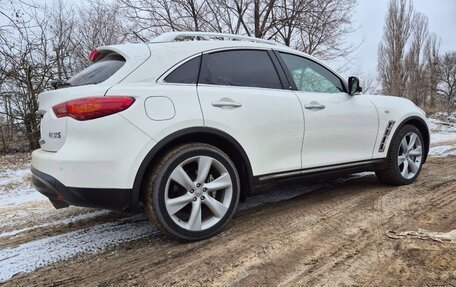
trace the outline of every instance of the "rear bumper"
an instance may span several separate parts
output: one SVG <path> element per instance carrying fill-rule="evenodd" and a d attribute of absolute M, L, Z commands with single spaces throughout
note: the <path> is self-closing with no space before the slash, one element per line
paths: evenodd
<path fill-rule="evenodd" d="M 55 208 L 63 208 L 72 205 L 84 207 L 92 207 L 123 211 L 131 209 L 132 189 L 114 189 L 92 188 L 79 188 L 66 186 L 53 177 L 38 170 L 32 167 L 32 183 L 37 191 L 48 197 Z"/>

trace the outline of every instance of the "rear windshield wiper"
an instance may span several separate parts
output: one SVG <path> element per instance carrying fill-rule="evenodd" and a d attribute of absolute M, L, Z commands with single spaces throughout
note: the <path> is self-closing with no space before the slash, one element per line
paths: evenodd
<path fill-rule="evenodd" d="M 51 81 L 51 86 L 55 89 L 57 89 L 65 87 L 71 86 L 71 83 L 70 83 L 66 81 L 61 80 L 57 80 L 52 82 Z"/>

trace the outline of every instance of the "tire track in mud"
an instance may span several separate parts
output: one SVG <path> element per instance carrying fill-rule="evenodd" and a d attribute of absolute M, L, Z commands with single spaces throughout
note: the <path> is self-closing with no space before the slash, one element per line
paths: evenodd
<path fill-rule="evenodd" d="M 242 226 L 242 233 L 247 235 L 248 238 L 243 238 L 243 241 L 253 241 L 257 238 L 260 238 L 264 232 L 268 233 L 268 226 L 275 226 L 280 225 L 281 231 L 288 232 L 294 229 L 307 229 L 313 225 L 317 225 L 322 217 L 318 215 L 326 213 L 325 219 L 334 216 L 338 216 L 346 210 L 356 207 L 356 202 L 346 201 L 341 201 L 339 197 L 343 196 L 343 192 L 334 192 L 332 187 L 330 194 L 323 192 L 314 199 L 312 195 L 307 196 L 303 195 L 301 200 L 297 199 L 289 200 L 283 203 L 276 204 L 278 210 L 273 214 L 290 212 L 290 204 L 295 205 L 305 204 L 309 206 L 308 210 L 304 209 L 300 215 L 293 214 L 288 218 L 283 218 L 283 216 L 273 217 L 263 212 L 258 214 L 257 217 L 250 217 Z M 203 251 L 207 250 L 207 245 L 202 249 L 197 248 L 192 252 L 198 252 L 202 250 L 205 255 L 201 257 L 201 261 L 197 258 L 190 261 L 185 256 L 182 260 L 186 262 L 179 262 L 177 269 L 167 276 L 160 276 L 159 280 L 154 280 L 158 284 L 171 282 L 173 277 L 179 278 L 176 273 L 185 273 L 189 276 L 198 276 L 199 271 L 194 273 L 190 271 L 191 265 L 195 264 L 204 267 L 208 261 L 204 259 L 207 255 L 216 261 L 220 261 L 220 257 L 226 259 L 225 251 L 231 249 L 235 251 L 239 243 L 231 238 L 230 243 L 224 244 L 224 249 L 218 253 L 212 254 L 207 254 Z M 136 257 L 135 261 L 137 266 L 153 264 L 157 270 L 169 271 L 168 261 L 158 260 L 160 263 L 156 265 L 154 259 L 145 260 Z M 237 240 L 239 230 L 237 219 L 235 219 L 233 224 L 229 227 L 229 231 L 222 234 L 221 240 L 225 242 L 229 238 L 234 236 Z M 160 253 L 156 254 L 156 248 L 153 248 L 153 254 L 147 251 L 144 255 L 148 258 L 147 254 L 151 255 L 150 257 L 161 258 Z M 209 265 L 207 270 L 199 268 L 201 273 L 213 273 L 213 266 Z M 210 241 L 218 241 L 209 245 L 214 247 L 218 246 L 220 238 L 217 237 Z M 293 220 L 300 222 L 300 218 L 306 218 L 306 222 L 304 222 L 299 225 L 294 225 Z M 172 253 L 167 255 L 174 259 L 179 261 L 178 256 L 174 256 L 174 252 L 170 251 Z M 227 270 L 231 267 L 229 266 L 218 266 L 221 271 Z M 343 205 L 339 208 L 334 208 L 333 204 L 338 202 Z M 359 201 L 359 197 L 352 195 L 353 201 Z M 276 235 L 275 227 L 270 232 Z M 260 225 L 254 223 L 258 220 L 262 221 Z M 315 212 L 318 216 L 309 216 Z M 104 274 L 110 270 L 102 270 Z M 242 213 L 237 218 L 243 218 Z M 266 220 L 259 220 L 264 216 Z M 240 258 L 233 258 L 234 262 Z M 270 206 L 263 207 L 268 210 Z M 290 223 L 295 227 L 290 228 Z M 134 277 L 130 271 L 129 275 Z M 219 276 L 211 278 L 214 280 Z M 310 197 L 310 202 L 306 202 Z M 183 251 L 177 251 L 178 254 Z"/>
<path fill-rule="evenodd" d="M 372 175 L 336 183 L 332 183 L 310 193 L 295 193 L 294 197 L 251 206 L 241 209 L 221 234 L 207 240 L 195 243 L 183 244 L 168 240 L 158 233 L 115 246 L 109 246 L 104 251 L 77 256 L 37 270 L 32 273 L 19 275 L 7 283 L 11 285 L 46 286 L 53 282 L 68 285 L 91 286 L 113 286 L 150 285 L 157 286 L 184 285 L 227 286 L 264 285 L 298 285 L 311 286 L 334 285 L 363 285 L 374 286 L 397 285 L 417 285 L 421 282 L 432 284 L 454 283 L 450 278 L 455 278 L 456 246 L 408 239 L 402 240 L 391 240 L 384 235 L 387 230 L 410 230 L 431 225 L 435 231 L 444 231 L 456 222 L 456 207 L 454 202 L 456 158 L 431 159 L 425 166 L 419 180 L 414 185 L 398 187 L 382 186 Z M 295 186 L 279 189 L 300 188 Z"/>
<path fill-rule="evenodd" d="M 235 278 L 245 278 L 239 281 L 240 285 L 251 286 L 261 284 L 269 284 L 274 285 L 278 282 L 272 281 L 261 281 L 261 278 L 267 278 L 272 277 L 277 279 L 281 277 L 277 274 L 286 274 L 286 272 L 273 272 L 274 276 L 271 275 L 271 268 L 264 268 L 261 270 L 256 270 L 260 266 L 272 266 L 279 267 L 278 262 L 287 262 L 289 258 L 296 262 L 296 255 L 300 250 L 298 242 L 302 241 L 309 229 L 320 229 L 319 225 L 323 222 L 335 217 L 339 216 L 344 212 L 350 212 L 362 201 L 357 199 L 352 202 L 346 202 L 337 207 L 324 203 L 316 209 L 303 209 L 305 211 L 301 214 L 294 214 L 288 216 L 285 214 L 278 216 L 276 220 L 279 223 L 269 224 L 277 227 L 280 223 L 280 230 L 271 231 L 272 236 L 268 236 L 267 240 L 255 248 L 247 254 L 243 252 L 236 255 L 242 257 L 237 259 L 245 263 L 237 265 L 233 271 L 233 268 L 221 277 L 217 277 L 217 284 L 224 285 L 230 285 L 230 282 L 236 282 Z M 274 210 L 274 214 L 283 213 L 284 209 Z M 306 217 L 306 222 L 300 222 L 299 218 Z M 249 282 L 248 278 L 255 278 L 253 282 Z M 314 213 L 312 217 L 308 215 Z M 318 191 L 323 193 L 326 191 Z M 259 227 L 263 230 L 263 226 Z"/>
<path fill-rule="evenodd" d="M 268 226 L 274 226 L 274 229 L 279 228 L 281 232 L 286 232 L 295 228 L 307 228 L 318 223 L 319 219 L 318 216 L 309 217 L 308 222 L 301 226 L 294 226 L 293 222 L 282 216 L 275 218 L 271 218 L 266 212 L 257 212 L 255 217 L 251 217 L 245 218 L 242 213 L 235 218 L 233 223 L 229 226 L 229 230 L 223 233 L 221 238 L 215 238 L 210 241 L 215 241 L 194 250 L 195 254 L 201 252 L 204 256 L 198 257 L 188 261 L 188 258 L 173 257 L 173 259 L 178 260 L 172 267 L 168 265 L 169 261 L 160 261 L 160 265 L 155 265 L 155 272 L 165 271 L 170 269 L 174 270 L 173 271 L 154 279 L 155 284 L 160 285 L 175 282 L 176 278 L 181 278 L 183 272 L 185 276 L 198 278 L 200 274 L 214 274 L 214 277 L 207 278 L 208 281 L 198 281 L 204 285 L 217 279 L 217 284 L 224 285 L 222 276 L 225 271 L 229 272 L 236 268 L 244 270 L 243 262 L 250 265 L 250 259 L 256 257 L 264 252 L 263 247 L 268 246 L 275 241 L 281 242 L 280 235 L 270 238 L 257 250 L 254 243 L 251 249 L 243 251 L 240 253 L 234 251 L 239 248 L 239 241 L 246 242 L 253 242 L 260 239 L 264 233 L 269 234 L 277 234 L 277 230 L 268 231 Z M 341 213 L 341 209 L 332 209 L 328 204 L 326 208 L 318 207 L 316 212 L 328 212 L 327 217 L 335 216 Z M 279 209 L 273 214 L 287 212 L 279 206 L 297 200 L 293 199 L 275 205 Z M 274 245 L 270 251 L 275 250 L 282 253 L 282 248 Z M 211 262 L 221 262 L 215 271 Z M 223 249 L 217 249 L 218 244 L 223 244 Z M 269 205 L 260 207 L 268 210 L 271 206 Z M 237 238 L 239 232 L 242 232 L 242 238 Z M 294 215 L 291 219 L 297 220 Z M 241 218 L 242 222 L 238 221 L 237 218 Z M 232 254 L 229 258 L 226 254 Z M 266 216 L 266 220 L 261 219 Z M 193 266 L 198 266 L 198 268 L 193 268 Z M 233 277 L 238 276 L 235 273 Z M 227 261 L 227 265 L 223 264 Z"/>
<path fill-rule="evenodd" d="M 384 223 L 384 231 L 391 230 L 401 231 L 406 230 L 416 230 L 427 226 L 434 230 L 447 231 L 456 228 L 456 207 L 453 195 L 456 190 L 456 158 L 437 160 L 433 159 L 425 167 L 425 174 L 415 184 L 401 188 L 397 191 L 382 198 L 384 202 L 383 213 L 386 219 Z M 450 266 L 456 266 L 455 246 L 417 240 L 388 240 L 383 237 L 383 249 L 388 255 L 384 261 L 375 268 L 376 272 L 365 272 L 365 284 L 372 286 L 389 286 L 393 285 L 412 286 L 451 286 L 455 281 L 451 285 L 444 279 L 449 277 L 456 278 L 456 268 Z M 439 260 L 449 254 L 453 254 L 453 261 L 449 260 L 444 264 Z M 410 253 L 415 253 L 414 259 L 410 261 Z M 433 260 L 438 264 L 429 263 Z M 421 260 L 424 258 L 430 258 L 430 260 Z M 442 216 L 447 218 L 442 221 Z"/>
<path fill-rule="evenodd" d="M 383 198 L 397 194 L 397 190 L 381 193 L 374 205 L 374 209 L 380 211 L 379 213 L 369 213 L 369 206 L 361 204 L 360 209 L 355 209 L 355 213 L 348 218 L 342 217 L 318 232 L 317 236 L 301 242 L 299 247 L 290 251 L 271 261 L 270 266 L 258 272 L 250 272 L 250 276 L 243 279 L 240 285 L 265 284 L 277 285 L 279 283 L 284 286 L 289 285 L 313 286 L 346 284 L 351 285 L 370 285 L 370 280 L 364 280 L 366 274 L 375 274 L 374 270 L 383 270 L 393 260 L 394 252 L 394 244 L 385 239 L 384 234 L 385 230 L 382 223 Z M 328 251 L 313 257 L 309 251 L 315 249 L 322 250 L 327 249 L 326 245 L 331 247 L 331 240 L 325 240 L 325 234 L 342 235 L 341 240 L 347 243 L 335 247 L 335 252 Z M 286 262 L 283 266 L 279 266 L 280 272 L 272 272 L 276 274 L 281 274 L 285 278 L 282 282 L 280 277 L 261 282 L 261 278 L 271 278 L 267 275 L 272 269 L 277 268 L 277 262 Z M 441 197 L 448 194 L 450 189 L 444 188 L 448 184 L 439 184 L 439 190 L 432 190 Z M 347 225 L 354 224 L 355 231 L 358 227 L 360 232 L 347 235 L 347 227 L 342 227 Z M 310 259 L 299 260 L 295 261 L 291 258 L 308 257 L 310 254 Z M 417 211 L 417 216 L 427 212 L 425 208 Z M 339 225 L 341 220 L 346 220 L 345 225 Z M 320 239 L 320 244 L 315 246 L 314 242 Z M 451 206 L 453 201 L 447 201 L 446 204 Z M 381 248 L 385 244 L 388 248 Z M 398 284 L 393 281 L 389 284 Z M 451 189 L 455 190 L 454 184 Z M 252 281 L 246 280 L 250 277 Z M 412 202 L 413 198 L 407 201 Z M 374 247 L 371 246 L 374 241 Z M 359 273 L 364 275 L 355 275 Z M 302 247 L 306 246 L 307 250 Z"/>
<path fill-rule="evenodd" d="M 258 282 L 256 277 L 261 278 L 261 274 L 252 278 L 252 282 L 243 282 L 243 284 L 269 284 L 276 285 L 280 283 L 284 286 L 288 284 L 294 285 L 299 284 L 304 284 L 304 286 L 311 286 L 316 285 L 311 281 L 303 282 L 299 279 L 305 275 L 321 282 L 324 274 L 332 271 L 333 268 L 339 268 L 343 265 L 349 265 L 352 260 L 355 260 L 357 254 L 364 252 L 368 246 L 367 241 L 359 241 L 360 237 L 367 237 L 370 233 L 371 227 L 369 223 L 358 219 L 364 215 L 360 212 L 360 208 L 373 203 L 370 195 L 365 197 L 350 209 L 346 209 L 344 213 L 332 221 L 328 221 L 323 217 L 321 224 L 311 231 L 307 230 L 294 234 L 294 246 L 286 254 L 281 254 L 279 258 L 272 259 L 270 264 L 278 265 L 272 262 L 287 262 L 282 266 L 283 272 L 278 273 L 282 275 L 269 282 Z M 343 245 L 333 243 L 334 237 L 344 241 Z M 325 258 L 330 258 L 330 260 L 322 260 Z M 290 272 L 290 266 L 294 267 Z M 357 245 L 350 248 L 355 243 Z"/>
<path fill-rule="evenodd" d="M 316 217 L 314 218 L 314 222 L 318 222 L 319 219 Z M 327 206 L 329 210 L 331 209 L 329 205 L 327 203 L 326 207 Z M 149 225 L 148 222 L 143 222 L 148 225 Z M 249 211 L 250 210 L 246 210 L 247 214 Z M 241 215 L 240 215 L 241 218 L 243 216 Z M 22 248 L 22 247 L 23 246 L 19 247 Z M 242 214 L 242 210 L 241 213 Z M 25 246 L 27 246 L 26 244 Z M 90 251 L 90 248 L 89 249 Z"/>
<path fill-rule="evenodd" d="M 112 215 L 106 210 L 94 210 L 67 216 L 56 220 L 55 220 L 21 228 L 12 229 L 8 231 L 2 231 L 0 234 L 0 248 L 3 249 L 12 247 L 35 240 L 38 240 L 45 237 L 56 236 L 92 226 L 95 225 L 117 220 L 119 216 Z"/>
<path fill-rule="evenodd" d="M 96 228 L 101 224 L 108 222 L 113 225 L 116 220 L 108 220 L 117 217 L 118 221 L 122 221 L 122 215 L 110 213 L 97 215 L 96 213 L 104 211 L 94 211 L 90 209 L 70 208 L 69 212 L 65 212 L 67 209 L 56 211 L 60 218 L 57 222 L 51 223 L 44 223 L 37 226 L 29 227 L 3 232 L 0 237 L 7 237 L 0 245 L 1 248 L 12 250 L 0 250 L 0 257 L 5 254 L 11 254 L 19 251 L 26 247 L 33 246 L 34 252 L 38 253 L 39 248 L 36 247 L 34 241 L 37 241 L 41 243 L 50 241 L 56 246 L 51 255 L 40 261 L 34 260 L 27 267 L 21 266 L 16 268 L 17 273 L 23 271 L 24 268 L 28 271 L 32 270 L 33 263 L 37 267 L 41 265 L 46 265 L 55 261 L 67 259 L 80 253 L 88 253 L 92 252 L 92 248 L 90 244 L 83 245 L 80 249 L 76 249 L 63 255 L 59 255 L 54 250 L 58 250 L 64 240 L 61 238 L 66 238 L 65 234 L 70 233 L 74 236 L 74 234 L 85 233 L 89 232 L 91 228 Z M 277 192 L 264 195 L 255 196 L 247 202 L 240 205 L 240 212 L 248 212 L 257 206 L 285 200 L 298 196 L 331 184 L 318 184 L 310 186 L 296 186 L 291 190 L 286 190 L 278 194 Z M 39 221 L 34 221 L 35 224 L 43 220 L 43 218 L 50 217 L 52 213 L 43 212 L 38 207 L 38 213 L 42 215 Z M 105 242 L 104 240 L 99 249 L 113 245 L 119 244 L 119 242 Z M 120 238 L 128 238 L 126 241 L 135 240 L 144 236 L 142 234 L 136 237 L 120 236 Z M 150 224 L 145 217 L 141 221 L 145 226 Z M 347 181 L 353 178 L 357 178 L 364 175 L 356 175 L 343 180 Z M 25 203 L 27 207 L 31 205 L 37 205 L 37 203 Z M 97 236 L 102 237 L 104 231 L 102 229 Z M 84 214 L 95 213 L 93 216 Z M 18 265 L 17 261 L 11 263 Z M 52 238 L 47 236 L 52 233 Z M 17 244 L 21 245 L 14 249 Z M 7 273 L 12 275 L 11 270 Z M 152 236 L 155 232 L 148 234 Z M 11 229 L 13 224 L 9 224 Z M 118 232 L 122 232 L 121 227 Z M 78 214 L 79 209 L 82 213 Z M 9 210 L 14 211 L 14 209 Z"/>
<path fill-rule="evenodd" d="M 33 221 L 36 225 L 5 231 L 0 234 L 0 256 L 0 262 L 10 266 L 1 268 L 3 274 L 0 278 L 0 282 L 8 279 L 16 273 L 33 271 L 34 267 L 44 266 L 57 261 L 64 260 L 83 253 L 91 253 L 125 242 L 156 234 L 157 232 L 144 215 L 136 215 L 138 219 L 135 224 L 131 224 L 125 214 L 114 213 L 106 211 L 84 209 L 79 213 L 77 208 L 70 208 L 69 212 L 61 211 L 55 211 L 60 219 L 52 223 L 40 223 L 52 216 L 48 208 L 38 208 L 38 219 Z M 321 187 L 321 185 L 314 185 L 278 195 L 273 193 L 267 196 L 263 196 L 254 202 L 250 201 L 240 206 L 240 210 L 248 210 L 260 205 L 270 202 L 278 202 Z M 107 235 L 112 235 L 113 231 L 120 232 L 114 240 L 102 240 L 98 243 L 90 242 L 82 242 L 80 247 L 71 239 L 82 234 L 87 237 L 94 237 L 95 242 L 98 237 L 103 238 Z M 33 259 L 24 264 L 20 263 L 26 259 L 19 255 L 24 250 L 28 250 L 28 256 Z M 38 203 L 27 202 L 24 206 L 42 206 Z M 48 253 L 43 259 L 40 253 L 44 250 Z M 11 228 L 14 224 L 2 224 Z M 13 215 L 13 221 L 19 221 Z M 9 208 L 10 214 L 15 209 Z M 151 231 L 142 233 L 143 229 Z M 46 201 L 45 205 L 50 205 Z M 47 247 L 52 244 L 52 248 Z"/>

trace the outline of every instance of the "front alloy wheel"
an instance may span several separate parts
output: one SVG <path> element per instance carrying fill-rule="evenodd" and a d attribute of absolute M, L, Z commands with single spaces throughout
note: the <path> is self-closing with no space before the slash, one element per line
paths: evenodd
<path fill-rule="evenodd" d="M 386 161 L 386 168 L 376 171 L 377 176 L 381 182 L 393 185 L 403 185 L 412 183 L 418 176 L 421 170 L 424 158 L 425 158 L 425 149 L 423 139 L 421 133 L 415 126 L 409 125 L 403 125 L 394 136 L 390 144 Z"/>
<path fill-rule="evenodd" d="M 414 177 L 417 173 L 421 167 L 422 155 L 422 145 L 421 140 L 418 135 L 414 132 L 410 132 L 404 136 L 401 142 L 398 152 L 398 165 L 401 175 L 406 179 L 410 179 Z"/>
<path fill-rule="evenodd" d="M 231 217 L 236 209 L 239 198 L 239 181 L 237 172 L 229 157 L 219 149 L 205 144 L 192 144 L 181 146 L 169 152 L 158 165 L 149 182 L 145 199 L 145 209 L 151 220 L 166 234 L 182 240 L 191 241 L 203 239 L 213 235 L 219 231 Z"/>

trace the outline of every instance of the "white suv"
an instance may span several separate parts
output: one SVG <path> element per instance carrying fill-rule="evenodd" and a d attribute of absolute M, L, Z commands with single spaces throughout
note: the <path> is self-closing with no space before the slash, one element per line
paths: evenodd
<path fill-rule="evenodd" d="M 233 215 L 240 199 L 273 183 L 298 178 L 327 178 L 331 176 L 363 171 L 375 171 L 382 182 L 396 185 L 412 183 L 419 174 L 429 149 L 429 132 L 424 112 L 408 100 L 396 97 L 360 95 L 359 80 L 353 76 L 346 82 L 335 72 L 311 56 L 273 42 L 253 38 L 224 34 L 177 32 L 164 34 L 147 44 L 130 44 L 101 47 L 93 51 L 89 58 L 93 63 L 67 82 L 58 84 L 57 89 L 39 94 L 39 112 L 41 116 L 41 149 L 33 151 L 32 162 L 33 182 L 37 190 L 49 197 L 56 208 L 72 205 L 124 210 L 134 209 L 141 203 L 150 219 L 167 235 L 186 241 L 199 240 L 216 234 Z"/>

